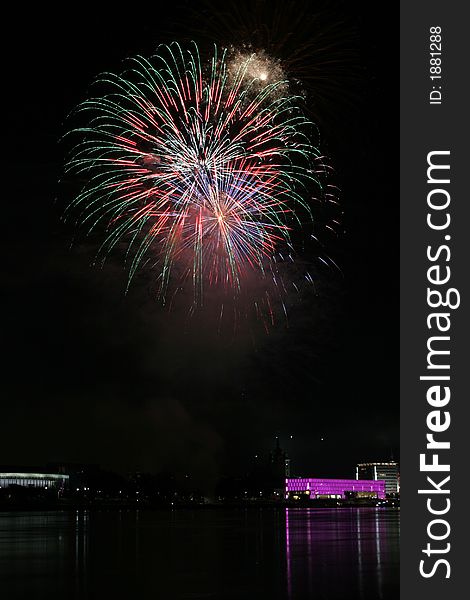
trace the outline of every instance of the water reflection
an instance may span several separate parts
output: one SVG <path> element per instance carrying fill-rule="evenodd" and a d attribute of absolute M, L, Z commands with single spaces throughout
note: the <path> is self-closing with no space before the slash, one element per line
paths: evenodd
<path fill-rule="evenodd" d="M 60 512 L 0 513 L 0 575 L 2 596 L 10 600 L 34 598 L 85 600 L 89 598 L 194 600 L 202 598 L 220 600 L 252 600 L 256 598 L 274 600 L 301 600 L 310 598 L 333 600 L 395 600 L 398 596 L 398 558 L 399 512 L 394 510 L 374 509 L 249 508 L 223 509 L 138 511 L 128 510 Z"/>
<path fill-rule="evenodd" d="M 74 559 L 75 569 L 75 575 L 74 579 L 75 583 L 75 596 L 79 598 L 87 596 L 87 561 L 89 537 L 89 511 L 85 510 L 83 511 L 76 511 L 75 516 L 75 555 Z"/>
<path fill-rule="evenodd" d="M 336 599 L 385 599 L 398 597 L 399 533 L 399 511 L 378 508 L 342 509 L 287 508 L 286 513 L 286 562 L 287 590 L 289 600 L 305 597 Z M 307 589 L 309 596 L 302 596 Z"/>

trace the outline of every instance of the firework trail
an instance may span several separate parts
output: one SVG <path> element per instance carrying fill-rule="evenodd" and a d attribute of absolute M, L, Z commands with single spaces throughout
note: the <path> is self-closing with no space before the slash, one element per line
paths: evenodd
<path fill-rule="evenodd" d="M 87 125 L 75 128 L 71 133 L 80 137 L 67 162 L 66 172 L 78 174 L 87 182 L 68 208 L 66 215 L 78 214 L 78 221 L 89 230 L 104 230 L 104 240 L 98 255 L 103 261 L 115 246 L 124 248 L 129 266 L 129 283 L 139 267 L 150 264 L 155 270 L 159 297 L 164 301 L 173 290 L 191 283 L 194 304 L 202 304 L 206 288 L 220 286 L 235 296 L 242 291 L 244 280 L 254 276 L 274 277 L 276 252 L 283 248 L 292 253 L 291 231 L 299 222 L 312 220 L 308 198 L 321 187 L 319 179 L 325 168 L 320 151 L 311 144 L 312 125 L 299 108 L 296 97 L 287 92 L 286 82 L 270 76 L 265 67 L 257 73 L 256 56 L 250 56 L 234 64 L 228 60 L 226 51 L 215 48 L 209 60 L 203 61 L 194 42 L 187 50 L 174 43 L 159 48 L 158 53 L 149 59 L 139 56 L 129 60 L 129 67 L 121 75 L 104 74 L 96 81 L 104 90 L 101 96 L 88 99 L 79 106 L 76 112 L 87 117 Z"/>

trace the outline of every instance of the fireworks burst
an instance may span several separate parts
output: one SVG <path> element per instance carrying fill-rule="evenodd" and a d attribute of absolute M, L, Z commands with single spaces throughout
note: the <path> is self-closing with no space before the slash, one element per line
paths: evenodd
<path fill-rule="evenodd" d="M 188 2 L 186 10 L 182 11 L 177 19 L 179 31 L 185 31 L 189 40 L 196 30 L 200 38 L 243 49 L 242 53 L 260 53 L 262 63 L 266 58 L 277 67 L 297 90 L 306 97 L 306 106 L 317 123 L 336 125 L 338 111 L 347 109 L 357 103 L 357 96 L 361 91 L 361 70 L 359 66 L 357 27 L 354 11 L 346 10 L 346 3 L 323 0 L 298 0 L 292 3 L 281 0 L 225 0 L 222 6 L 214 0 L 201 0 L 197 3 Z"/>
<path fill-rule="evenodd" d="M 276 92 L 278 96 L 284 96 L 289 95 L 289 87 L 284 72 L 279 61 L 272 58 L 263 51 L 251 52 L 237 48 L 231 47 L 227 58 L 229 75 L 236 79 L 242 66 L 245 79 L 250 82 L 252 86 L 255 81 L 259 82 L 254 87 L 254 91 L 258 91 L 268 83 L 277 82 Z"/>
<path fill-rule="evenodd" d="M 150 264 L 155 270 L 159 297 L 164 301 L 176 289 L 191 284 L 194 304 L 202 304 L 206 288 L 218 286 L 235 296 L 241 292 L 244 280 L 257 276 L 275 279 L 276 267 L 275 253 L 283 248 L 292 253 L 291 229 L 299 222 L 312 220 L 309 200 L 313 189 L 321 190 L 319 178 L 326 168 L 319 150 L 310 141 L 312 125 L 300 110 L 296 97 L 288 93 L 287 83 L 268 70 L 265 58 L 254 55 L 230 57 L 226 50 L 214 49 L 210 60 L 203 61 L 195 44 L 186 49 L 174 43 L 159 48 L 158 54 L 148 59 L 141 56 L 130 59 L 128 68 L 120 75 L 104 74 L 96 81 L 104 90 L 100 97 L 89 98 L 78 107 L 77 113 L 87 115 L 87 126 L 75 128 L 72 133 L 81 136 L 67 163 L 66 172 L 78 173 L 87 183 L 68 208 L 67 214 L 79 214 L 79 222 L 89 230 L 104 229 L 105 233 L 99 256 L 103 260 L 116 245 L 125 248 L 131 280 L 139 267 Z"/>

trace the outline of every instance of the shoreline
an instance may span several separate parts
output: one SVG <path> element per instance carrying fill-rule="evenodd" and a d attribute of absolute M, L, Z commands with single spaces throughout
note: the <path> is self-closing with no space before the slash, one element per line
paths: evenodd
<path fill-rule="evenodd" d="M 252 502 L 180 503 L 172 503 L 128 502 L 98 501 L 86 502 L 68 502 L 64 501 L 52 502 L 0 503 L 0 512 L 11 512 L 20 511 L 24 512 L 45 511 L 61 511 L 65 512 L 88 511 L 98 511 L 102 510 L 111 511 L 124 511 L 192 510 L 207 510 L 242 509 L 246 510 L 261 509 L 316 509 L 327 508 L 331 509 L 364 508 L 387 508 L 400 509 L 400 500 L 395 500 L 374 502 L 335 501 L 329 502 L 325 500 L 312 500 L 307 503 L 293 502 Z"/>

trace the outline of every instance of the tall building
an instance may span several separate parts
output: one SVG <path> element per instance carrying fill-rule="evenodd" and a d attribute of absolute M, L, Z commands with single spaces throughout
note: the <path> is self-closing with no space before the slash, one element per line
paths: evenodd
<path fill-rule="evenodd" d="M 281 482 L 280 488 L 282 486 L 283 482 L 286 477 L 290 477 L 290 459 L 285 452 L 280 446 L 278 437 L 276 437 L 276 446 L 269 456 L 270 471 L 273 477 Z"/>
<path fill-rule="evenodd" d="M 284 462 L 285 468 L 285 477 L 287 477 L 287 478 L 291 476 L 291 459 L 287 457 L 286 457 Z"/>
<path fill-rule="evenodd" d="M 385 491 L 387 495 L 395 495 L 399 493 L 399 480 L 398 463 L 394 461 L 387 462 L 373 462 L 361 463 L 356 466 L 356 480 L 385 480 Z"/>

